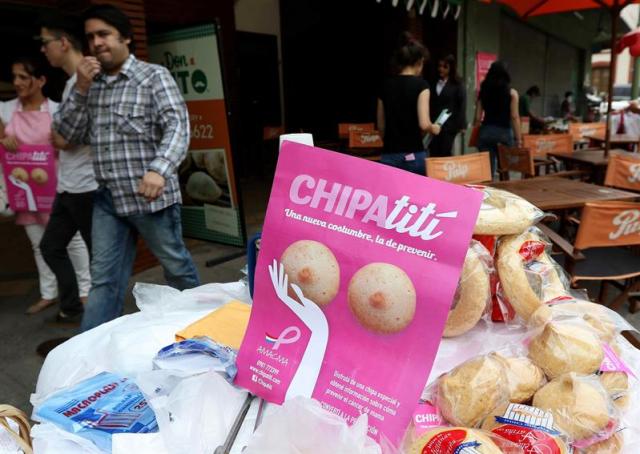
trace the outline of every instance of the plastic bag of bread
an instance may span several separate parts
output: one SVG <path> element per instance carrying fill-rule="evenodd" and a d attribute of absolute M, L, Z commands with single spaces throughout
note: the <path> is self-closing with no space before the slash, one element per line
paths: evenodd
<path fill-rule="evenodd" d="M 449 372 L 439 377 L 435 383 L 433 399 L 445 420 L 453 425 L 472 427 L 478 426 L 492 410 L 501 404 L 508 402 L 509 394 L 509 382 L 502 362 L 495 358 L 487 355 L 473 358 L 461 364 Z"/>
<path fill-rule="evenodd" d="M 604 359 L 604 348 L 602 342 L 589 324 L 578 318 L 569 320 L 553 321 L 548 323 L 541 328 L 536 329 L 528 344 L 530 359 L 543 370 L 550 380 L 566 373 L 573 372 L 584 374 L 593 374 L 598 372 Z"/>
<path fill-rule="evenodd" d="M 519 235 L 501 237 L 499 241 L 495 263 L 497 268 L 502 292 L 519 317 L 528 322 L 532 314 L 546 302 L 570 293 L 569 283 L 564 271 L 549 255 L 550 244 L 539 229 L 534 227 Z"/>
<path fill-rule="evenodd" d="M 529 321 L 530 326 L 542 326 L 546 323 L 553 320 L 571 319 L 577 317 L 581 318 L 589 324 L 597 333 L 600 338 L 606 342 L 612 342 L 618 333 L 627 330 L 636 330 L 621 315 L 605 306 L 570 296 L 564 296 L 548 302 L 544 305 L 540 306 L 532 315 Z"/>
<path fill-rule="evenodd" d="M 580 454 L 618 454 L 622 452 L 624 445 L 624 440 L 622 432 L 615 432 L 611 437 L 597 442 L 583 449 L 579 449 L 575 450 Z"/>
<path fill-rule="evenodd" d="M 618 409 L 623 410 L 627 408 L 632 398 L 637 397 L 638 378 L 627 363 L 622 347 L 626 341 L 623 337 L 618 336 L 618 340 L 614 340 L 609 344 L 603 344 L 603 348 L 605 357 L 600 367 L 599 378 L 601 383 Z"/>
<path fill-rule="evenodd" d="M 586 441 L 586 448 L 600 439 L 606 439 L 614 432 L 617 425 L 618 416 L 608 395 L 596 376 L 590 376 L 571 373 L 567 373 L 549 382 L 534 395 L 533 406 L 552 412 L 557 427 L 568 435 L 575 442 Z"/>
<path fill-rule="evenodd" d="M 491 187 L 473 185 L 472 187 L 483 192 L 484 196 L 477 221 L 474 230 L 474 234 L 481 235 L 510 235 L 519 234 L 523 232 L 528 228 L 535 224 L 544 216 L 543 212 L 526 200 L 509 192 Z"/>
<path fill-rule="evenodd" d="M 473 328 L 488 310 L 491 303 L 491 276 L 494 271 L 493 260 L 489 252 L 481 243 L 472 240 L 466 256 L 458 286 L 443 334 L 444 337 L 452 337 L 461 335 Z"/>
<path fill-rule="evenodd" d="M 490 432 L 462 427 L 442 427 L 431 430 L 415 440 L 407 451 L 410 454 L 518 454 L 524 454 L 524 451 L 517 445 Z"/>
<path fill-rule="evenodd" d="M 508 401 L 514 403 L 522 403 L 530 401 L 533 396 L 547 381 L 543 370 L 537 366 L 528 358 L 524 356 L 506 356 L 500 353 L 495 352 L 488 355 L 498 361 L 503 365 L 507 379 L 509 391 Z"/>
<path fill-rule="evenodd" d="M 516 444 L 522 448 L 525 453 L 567 454 L 571 452 L 570 439 L 555 425 L 553 415 L 549 412 L 538 408 L 520 404 L 510 403 L 497 408 L 483 421 L 482 429 L 491 432 Z"/>

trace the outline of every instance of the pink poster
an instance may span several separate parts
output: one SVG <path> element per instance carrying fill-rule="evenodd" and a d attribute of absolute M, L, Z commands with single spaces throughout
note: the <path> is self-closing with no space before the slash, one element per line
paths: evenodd
<path fill-rule="evenodd" d="M 497 56 L 496 54 L 481 52 L 477 52 L 476 59 L 476 92 L 478 93 L 480 89 L 481 84 L 489 70 L 491 64 L 497 60 Z"/>
<path fill-rule="evenodd" d="M 56 152 L 52 145 L 22 145 L 13 153 L 0 146 L 0 155 L 10 207 L 15 212 L 27 211 L 50 212 L 55 197 L 57 182 L 55 158 Z"/>
<path fill-rule="evenodd" d="M 249 326 L 239 353 L 237 383 L 269 401 L 279 403 L 297 396 L 314 397 L 327 409 L 351 422 L 361 414 L 368 413 L 369 433 L 376 440 L 382 435 L 397 444 L 411 419 L 433 363 L 481 202 L 482 194 L 471 189 L 431 179 L 365 160 L 286 141 L 281 150 L 264 226 L 256 273 L 254 300 Z"/>

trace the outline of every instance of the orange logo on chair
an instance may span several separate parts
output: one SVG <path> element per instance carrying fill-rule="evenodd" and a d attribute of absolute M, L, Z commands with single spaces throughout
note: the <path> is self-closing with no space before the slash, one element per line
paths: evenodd
<path fill-rule="evenodd" d="M 344 139 L 349 138 L 350 131 L 374 131 L 375 127 L 374 123 L 338 123 L 338 133 L 339 137 Z"/>
<path fill-rule="evenodd" d="M 575 245 L 576 249 L 585 249 L 593 247 L 619 246 L 640 244 L 640 203 L 628 202 L 602 202 L 585 204 L 581 218 L 581 224 L 577 234 Z"/>
<path fill-rule="evenodd" d="M 379 131 L 350 131 L 349 136 L 349 148 L 379 148 L 383 147 L 383 142 Z"/>
<path fill-rule="evenodd" d="M 605 181 L 605 185 L 628 190 L 640 191 L 640 158 L 629 154 L 617 153 L 610 154 Z"/>

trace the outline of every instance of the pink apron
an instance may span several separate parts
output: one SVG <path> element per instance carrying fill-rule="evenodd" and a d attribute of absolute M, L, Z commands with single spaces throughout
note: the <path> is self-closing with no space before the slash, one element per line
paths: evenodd
<path fill-rule="evenodd" d="M 50 144 L 52 139 L 51 132 L 52 118 L 48 109 L 48 100 L 45 100 L 39 111 L 23 111 L 20 101 L 17 102 L 17 109 L 13 113 L 9 122 L 5 127 L 5 135 L 15 136 L 20 144 Z M 37 224 L 46 225 L 49 219 L 49 213 L 20 212 L 16 214 L 16 224 L 21 225 L 26 225 Z"/>

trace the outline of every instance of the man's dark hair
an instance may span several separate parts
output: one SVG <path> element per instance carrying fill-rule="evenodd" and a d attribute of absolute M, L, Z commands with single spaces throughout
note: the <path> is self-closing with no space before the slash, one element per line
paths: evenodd
<path fill-rule="evenodd" d="M 57 38 L 66 38 L 76 50 L 82 52 L 84 48 L 83 43 L 85 42 L 82 24 L 78 17 L 69 15 L 51 14 L 41 17 L 38 24 L 40 28 L 45 28 L 53 34 Z"/>
<path fill-rule="evenodd" d="M 564 95 L 565 99 L 566 98 L 573 95 L 573 92 L 571 91 L 566 91 Z"/>
<path fill-rule="evenodd" d="M 540 96 L 541 94 L 540 88 L 536 85 L 529 87 L 527 91 L 526 92 L 527 95 L 532 96 Z"/>
<path fill-rule="evenodd" d="M 91 19 L 98 19 L 115 28 L 124 39 L 130 39 L 129 48 L 130 52 L 133 53 L 135 49 L 133 31 L 131 23 L 127 15 L 120 9 L 112 5 L 104 4 L 92 6 L 85 11 L 82 16 L 83 23 Z"/>

